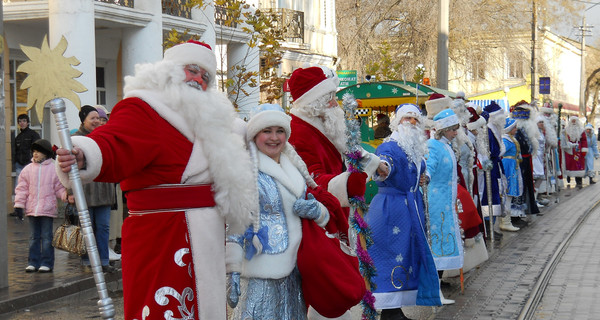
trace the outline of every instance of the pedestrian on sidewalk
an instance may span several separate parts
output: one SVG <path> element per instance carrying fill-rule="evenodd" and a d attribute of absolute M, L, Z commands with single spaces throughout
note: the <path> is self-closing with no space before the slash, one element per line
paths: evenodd
<path fill-rule="evenodd" d="M 86 200 L 89 211 L 90 218 L 102 267 L 105 272 L 111 272 L 115 270 L 109 263 L 109 234 L 110 210 L 115 201 L 115 188 L 113 183 L 95 182 L 91 182 L 83 185 Z M 72 136 L 87 136 L 101 125 L 99 113 L 96 108 L 88 105 L 84 105 L 79 112 L 79 117 L 81 121 L 80 127 Z M 88 255 L 86 254 L 81 257 L 81 264 L 85 267 L 90 266 L 90 261 Z"/>
<path fill-rule="evenodd" d="M 585 127 L 585 131 L 587 142 L 588 148 L 588 152 L 585 157 L 585 170 L 586 170 L 585 174 L 589 179 L 589 184 L 595 184 L 595 181 L 592 179 L 595 177 L 594 164 L 594 160 L 599 158 L 600 156 L 597 145 L 597 138 L 594 133 L 594 129 L 592 125 L 588 123 Z"/>
<path fill-rule="evenodd" d="M 31 157 L 32 159 L 31 147 L 33 143 L 41 138 L 38 133 L 30 128 L 30 117 L 26 114 L 20 114 L 17 118 L 18 125 L 21 130 L 14 140 L 12 152 L 12 158 L 14 162 L 14 166 L 17 182 L 20 173 L 27 164 L 31 163 Z"/>
<path fill-rule="evenodd" d="M 19 177 L 16 191 L 14 211 L 22 218 L 24 211 L 29 218 L 30 230 L 28 265 L 24 270 L 29 273 L 37 271 L 42 273 L 51 272 L 54 266 L 54 249 L 52 245 L 53 231 L 53 219 L 57 217 L 57 197 L 66 202 L 67 192 L 57 176 L 54 164 L 54 149 L 48 140 L 38 139 L 32 144 L 31 149 L 33 153 L 32 162 L 24 167 Z"/>

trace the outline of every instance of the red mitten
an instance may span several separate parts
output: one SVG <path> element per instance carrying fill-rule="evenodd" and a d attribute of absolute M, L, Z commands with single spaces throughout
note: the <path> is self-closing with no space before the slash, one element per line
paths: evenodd
<path fill-rule="evenodd" d="M 354 172 L 349 175 L 347 183 L 347 189 L 348 197 L 350 198 L 358 196 L 364 196 L 366 189 L 366 180 L 368 176 L 365 172 Z"/>

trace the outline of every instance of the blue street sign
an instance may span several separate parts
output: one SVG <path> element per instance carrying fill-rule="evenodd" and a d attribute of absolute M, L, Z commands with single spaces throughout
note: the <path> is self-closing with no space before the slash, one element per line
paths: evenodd
<path fill-rule="evenodd" d="M 542 94 L 550 94 L 550 77 L 539 77 L 539 93 Z"/>

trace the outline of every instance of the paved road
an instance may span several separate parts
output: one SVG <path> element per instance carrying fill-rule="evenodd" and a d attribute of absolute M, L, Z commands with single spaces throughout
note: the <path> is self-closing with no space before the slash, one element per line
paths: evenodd
<path fill-rule="evenodd" d="M 563 190 L 560 195 L 560 202 L 543 209 L 544 216 L 536 217 L 530 225 L 519 232 L 506 234 L 503 240 L 490 253 L 490 259 L 478 268 L 465 274 L 465 294 L 459 293 L 459 281 L 455 278 L 448 279 L 453 285 L 449 288 L 444 288 L 445 295 L 456 300 L 456 304 L 442 307 L 419 307 L 405 308 L 405 314 L 414 319 L 517 319 L 547 263 L 565 238 L 590 207 L 600 201 L 600 183 L 592 186 L 587 186 L 582 190 L 571 189 Z M 600 303 L 596 303 L 600 295 L 600 275 L 597 271 L 600 266 L 600 236 L 595 231 L 600 228 L 600 210 L 596 210 L 590 216 L 573 240 L 558 265 L 543 296 L 536 313 L 536 319 L 597 319 L 600 312 Z M 100 319 L 96 305 L 97 295 L 94 290 L 88 290 L 64 299 L 56 300 L 11 314 L 0 315 L 0 319 Z M 123 319 L 122 298 L 119 285 L 110 289 L 116 309 L 116 320 Z M 352 320 L 360 319 L 361 309 L 357 307 L 353 309 Z"/>

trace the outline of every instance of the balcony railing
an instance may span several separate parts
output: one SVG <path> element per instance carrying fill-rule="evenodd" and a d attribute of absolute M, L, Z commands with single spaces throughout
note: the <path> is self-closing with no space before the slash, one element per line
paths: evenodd
<path fill-rule="evenodd" d="M 276 9 L 278 14 L 280 23 L 279 27 L 283 29 L 283 34 L 286 41 L 300 43 L 301 45 L 304 41 L 304 12 L 284 8 Z"/>
<path fill-rule="evenodd" d="M 218 25 L 235 28 L 237 28 L 237 22 L 233 21 L 236 18 L 232 16 L 232 14 L 231 10 L 225 7 L 217 5 L 215 5 L 215 23 Z"/>
<path fill-rule="evenodd" d="M 113 4 L 125 7 L 134 8 L 134 0 L 94 0 L 100 2 Z"/>
<path fill-rule="evenodd" d="M 191 8 L 186 5 L 187 0 L 162 0 L 163 15 L 165 14 L 191 19 Z"/>

